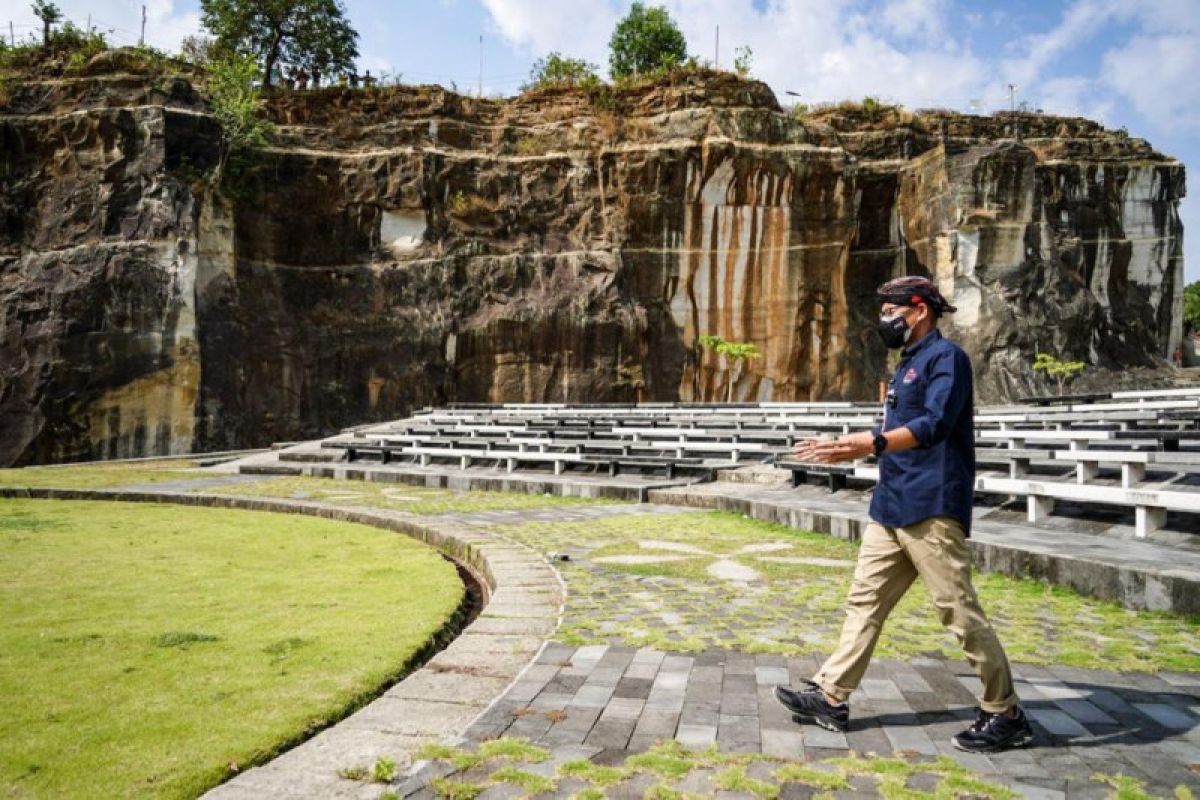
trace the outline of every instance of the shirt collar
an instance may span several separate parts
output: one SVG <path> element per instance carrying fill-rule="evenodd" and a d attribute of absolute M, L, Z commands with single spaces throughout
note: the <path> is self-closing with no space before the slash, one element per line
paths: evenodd
<path fill-rule="evenodd" d="M 908 358 L 914 355 L 929 344 L 931 342 L 942 338 L 939 330 L 935 328 L 917 342 L 909 347 L 905 347 L 902 351 L 902 357 Z"/>

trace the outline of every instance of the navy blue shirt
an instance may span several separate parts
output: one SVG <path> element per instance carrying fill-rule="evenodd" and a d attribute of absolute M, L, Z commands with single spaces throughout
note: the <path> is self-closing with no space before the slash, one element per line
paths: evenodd
<path fill-rule="evenodd" d="M 935 516 L 949 516 L 961 522 L 968 536 L 970 532 L 975 471 L 972 366 L 965 352 L 934 329 L 913 345 L 904 349 L 885 402 L 883 432 L 907 427 L 921 444 L 905 452 L 884 452 L 879 459 L 879 481 L 871 500 L 869 518 L 887 527 L 904 527 Z"/>

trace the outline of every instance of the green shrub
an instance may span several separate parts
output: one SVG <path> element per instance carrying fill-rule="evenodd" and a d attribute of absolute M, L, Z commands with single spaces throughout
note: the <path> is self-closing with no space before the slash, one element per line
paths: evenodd
<path fill-rule="evenodd" d="M 596 65 L 581 59 L 566 57 L 556 51 L 534 62 L 530 75 L 530 81 L 521 87 L 521 92 L 551 88 L 571 87 L 591 85 L 599 81 Z"/>

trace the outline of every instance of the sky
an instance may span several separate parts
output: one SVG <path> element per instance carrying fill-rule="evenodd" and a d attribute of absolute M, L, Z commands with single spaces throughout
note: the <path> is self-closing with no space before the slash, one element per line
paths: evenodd
<path fill-rule="evenodd" d="M 686 36 L 691 54 L 728 66 L 738 45 L 752 48 L 752 75 L 767 82 L 783 101 L 790 90 L 808 104 L 873 96 L 914 108 L 937 107 L 986 112 L 1009 106 L 1008 84 L 1015 84 L 1015 100 L 1049 113 L 1088 116 L 1112 128 L 1123 127 L 1191 167 L 1200 165 L 1200 0 L 740 0 L 656 0 L 668 9 Z M 509 96 L 527 79 L 534 60 L 552 51 L 586 59 L 606 70 L 608 37 L 631 0 L 344 0 L 351 22 L 360 34 L 360 69 L 414 83 L 438 83 L 467 92 Z M 117 43 L 135 43 L 139 35 L 143 0 L 56 0 L 66 16 L 82 26 L 89 18 Z M 183 36 L 199 31 L 199 0 L 145 0 L 147 42 L 174 50 Z M 1200 280 L 1200 197 L 1183 201 L 1186 280 Z M 18 39 L 39 28 L 26 0 L 0 0 L 0 27 L 11 20 Z"/>

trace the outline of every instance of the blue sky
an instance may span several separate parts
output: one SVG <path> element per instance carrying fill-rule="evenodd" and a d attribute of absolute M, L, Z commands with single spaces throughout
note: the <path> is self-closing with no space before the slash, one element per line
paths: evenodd
<path fill-rule="evenodd" d="M 874 95 L 915 107 L 933 106 L 988 111 L 1008 106 L 1007 83 L 1017 84 L 1017 99 L 1046 112 L 1090 116 L 1113 128 L 1122 126 L 1191 167 L 1200 163 L 1200 0 L 1011 0 L 1007 3 L 964 0 L 662 0 L 687 35 L 690 51 L 702 58 L 715 59 L 715 29 L 721 27 L 720 63 L 729 64 L 737 44 L 753 48 L 753 73 L 776 89 L 797 91 L 810 103 Z M 527 77 L 532 61 L 553 49 L 606 66 L 607 40 L 630 0 L 348 0 L 347 10 L 360 35 L 361 69 L 400 75 L 406 83 L 439 83 L 472 92 L 478 90 L 482 36 L 484 94 L 513 94 Z M 89 14 L 118 41 L 136 41 L 142 0 L 57 0 L 68 16 L 82 24 Z M 147 40 L 170 50 L 198 26 L 198 0 L 147 0 Z M 1200 280 L 1200 201 L 1191 198 L 1183 203 L 1187 280 Z M 19 37 L 37 25 L 25 0 L 0 0 L 0 26 L 11 18 Z"/>

